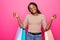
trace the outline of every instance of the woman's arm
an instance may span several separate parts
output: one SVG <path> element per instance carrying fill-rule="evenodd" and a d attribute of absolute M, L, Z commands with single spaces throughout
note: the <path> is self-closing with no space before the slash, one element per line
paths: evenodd
<path fill-rule="evenodd" d="M 24 26 L 20 18 L 16 12 L 15 13 L 14 11 L 13 16 L 17 18 L 18 23 L 21 28 L 25 27 Z"/>
<path fill-rule="evenodd" d="M 48 31 L 50 28 L 54 19 L 56 19 L 56 14 L 54 14 L 51 19 L 49 23 L 48 22 L 46 29 L 45 27 L 45 31 Z"/>
<path fill-rule="evenodd" d="M 50 28 L 52 24 L 53 20 L 51 19 L 49 23 L 47 25 L 45 29 L 45 31 L 48 31 Z"/>
<path fill-rule="evenodd" d="M 17 17 L 17 19 L 18 23 L 21 28 L 24 28 L 24 26 L 20 18 L 21 17 Z"/>

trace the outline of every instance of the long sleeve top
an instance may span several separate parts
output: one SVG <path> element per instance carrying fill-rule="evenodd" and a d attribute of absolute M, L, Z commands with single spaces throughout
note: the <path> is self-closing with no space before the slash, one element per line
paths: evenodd
<path fill-rule="evenodd" d="M 28 32 L 37 33 L 41 32 L 41 24 L 45 30 L 46 26 L 46 23 L 45 16 L 42 14 L 37 15 L 39 16 L 35 16 L 31 14 L 27 14 L 27 17 L 26 15 L 25 19 L 23 23 L 25 29 L 26 25 L 28 25 Z"/>

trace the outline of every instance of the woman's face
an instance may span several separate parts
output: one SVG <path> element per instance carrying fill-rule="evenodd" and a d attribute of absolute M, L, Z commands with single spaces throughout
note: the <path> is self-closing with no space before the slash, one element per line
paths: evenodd
<path fill-rule="evenodd" d="M 37 11 L 37 10 L 36 6 L 31 4 L 29 7 L 29 8 L 32 13 L 36 13 Z"/>

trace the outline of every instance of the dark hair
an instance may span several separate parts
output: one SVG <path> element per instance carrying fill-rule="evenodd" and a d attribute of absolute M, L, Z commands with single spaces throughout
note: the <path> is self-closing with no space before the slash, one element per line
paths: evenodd
<path fill-rule="evenodd" d="M 38 8 L 37 4 L 33 2 L 29 2 L 31 3 L 28 5 L 28 9 L 31 13 L 32 14 L 33 14 L 30 10 L 29 6 L 31 5 L 31 4 L 36 6 L 37 10 L 37 13 L 40 14 L 41 14 L 41 13 Z"/>

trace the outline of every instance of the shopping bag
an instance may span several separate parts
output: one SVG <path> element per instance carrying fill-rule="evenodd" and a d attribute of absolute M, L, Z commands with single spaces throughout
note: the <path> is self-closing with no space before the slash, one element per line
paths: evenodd
<path fill-rule="evenodd" d="M 18 28 L 16 34 L 15 40 L 26 40 L 26 31 L 23 29 L 19 27 Z"/>
<path fill-rule="evenodd" d="M 51 30 L 49 30 L 45 32 L 45 40 L 54 40 L 53 33 L 52 34 Z"/>

